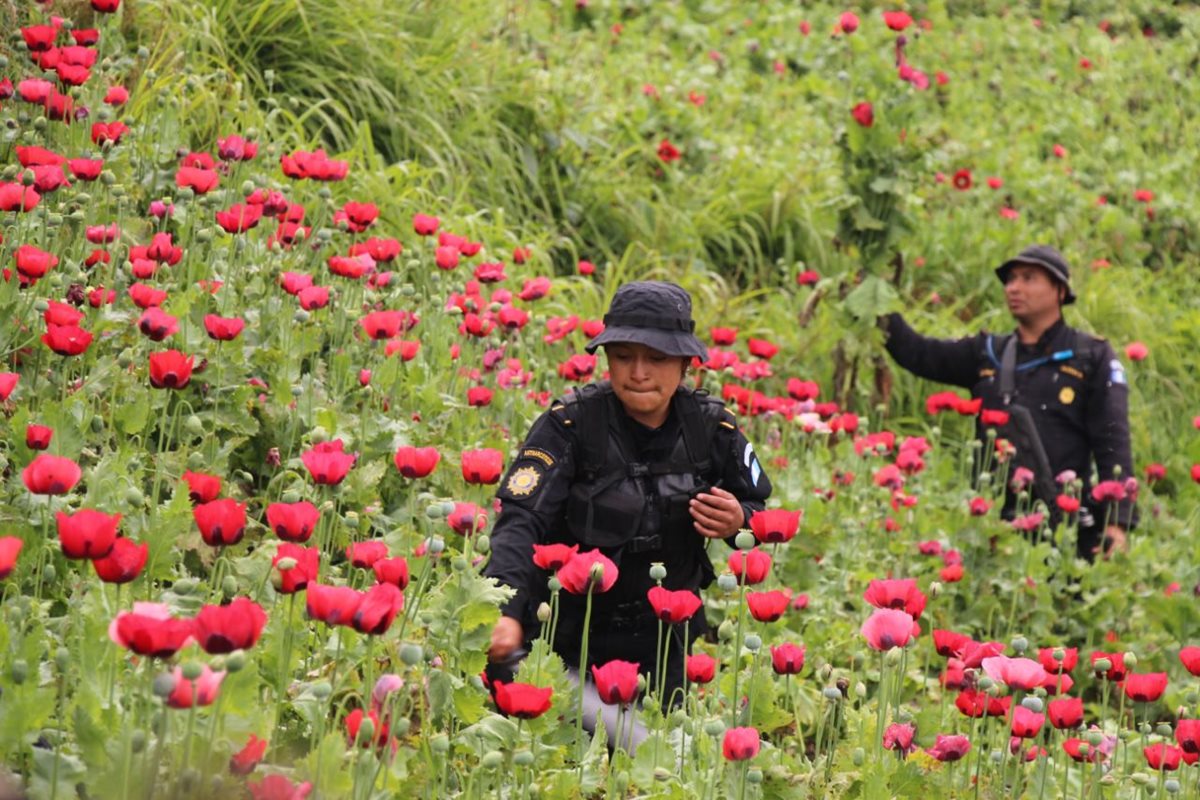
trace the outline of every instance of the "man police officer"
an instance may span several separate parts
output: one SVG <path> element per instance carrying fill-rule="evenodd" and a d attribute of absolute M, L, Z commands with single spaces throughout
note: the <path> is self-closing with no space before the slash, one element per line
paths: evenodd
<path fill-rule="evenodd" d="M 494 628 L 489 654 L 493 662 L 509 661 L 535 633 L 537 607 L 547 596 L 548 574 L 532 562 L 534 544 L 560 543 L 598 549 L 618 564 L 618 581 L 608 592 L 594 595 L 589 640 L 589 665 L 616 659 L 638 662 L 643 673 L 655 674 L 658 621 L 647 598 L 652 563 L 661 562 L 666 567 L 665 589 L 698 591 L 715 577 L 706 548 L 710 539 L 728 538 L 747 525 L 751 513 L 762 508 L 772 488 L 751 446 L 722 402 L 682 384 L 692 357 L 706 358 L 707 350 L 694 334 L 690 295 L 676 284 L 653 281 L 627 283 L 618 289 L 604 318 L 605 330 L 585 346 L 588 352 L 605 347 L 610 379 L 585 386 L 558 401 L 534 423 L 498 489 L 502 510 L 492 533 L 492 556 L 485 573 L 518 590 Z M 579 665 L 585 599 L 562 593 L 553 649 L 584 676 L 588 665 Z M 688 645 L 677 632 L 667 664 L 667 695 L 682 682 L 684 653 Z M 692 639 L 706 631 L 702 608 L 688 625 Z"/>
<path fill-rule="evenodd" d="M 1009 427 L 1000 426 L 999 436 L 1020 442 L 1015 459 L 1035 473 L 1034 493 L 1057 516 L 1054 480 L 1067 471 L 1084 480 L 1077 553 L 1090 561 L 1103 545 L 1105 554 L 1114 549 L 1127 549 L 1126 532 L 1137 522 L 1132 492 L 1120 500 L 1093 501 L 1090 490 L 1093 459 L 1101 481 L 1123 482 L 1133 476 L 1127 407 L 1128 389 L 1124 370 L 1108 342 L 1065 325 L 1061 307 L 1075 301 L 1067 261 L 1054 247 L 1033 244 L 996 269 L 1017 327 L 1014 333 L 1000 336 L 983 333 L 955 340 L 933 339 L 916 334 L 899 313 L 884 318 L 888 351 L 899 365 L 923 378 L 968 388 L 985 410 L 1003 411 Z M 1002 515 L 1010 520 L 1015 512 L 1015 497 L 1009 492 Z M 1021 415 L 1032 422 L 1025 431 L 1016 425 Z M 978 426 L 981 439 L 986 431 L 982 417 Z"/>

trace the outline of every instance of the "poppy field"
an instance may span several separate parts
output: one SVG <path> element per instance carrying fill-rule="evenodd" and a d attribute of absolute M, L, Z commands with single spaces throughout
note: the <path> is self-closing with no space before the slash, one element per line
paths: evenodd
<path fill-rule="evenodd" d="M 1200 266 L 1194 175 L 1198 11 L 1164 3 L 865 2 L 855 5 L 585 0 L 568 3 L 58 0 L 0 5 L 0 798 L 737 797 L 1200 797 L 1200 378 Z M 688 380 L 727 402 L 776 489 L 735 541 L 710 543 L 717 579 L 699 595 L 656 587 L 647 598 L 666 635 L 704 607 L 713 630 L 688 655 L 684 688 L 663 711 L 664 680 L 617 661 L 592 670 L 602 700 L 617 709 L 615 730 L 584 731 L 579 693 L 541 636 L 510 683 L 484 677 L 492 628 L 511 590 L 484 577 L 499 482 L 528 428 L 556 397 L 605 374 L 604 357 L 584 353 L 618 285 L 637 278 L 674 279 L 690 291 L 708 360 L 693 363 Z M 1001 441 L 973 439 L 978 403 L 893 368 L 876 317 L 894 309 L 931 336 L 1011 330 L 992 268 L 1030 241 L 1052 242 L 1068 256 L 1078 300 L 1067 322 L 1109 338 L 1128 370 L 1135 473 L 1095 487 L 1105 497 L 1136 497 L 1141 519 L 1127 551 L 1091 564 L 1074 558 L 1080 476 L 1060 476 L 1062 526 L 1028 501 L 1012 523 L 997 514 L 1015 474 Z M 530 554 L 555 591 L 587 595 L 612 585 L 617 567 L 600 554 L 547 547 Z M 632 753 L 623 732 L 636 721 L 649 735 Z M 538 611 L 551 631 L 558 601 Z"/>

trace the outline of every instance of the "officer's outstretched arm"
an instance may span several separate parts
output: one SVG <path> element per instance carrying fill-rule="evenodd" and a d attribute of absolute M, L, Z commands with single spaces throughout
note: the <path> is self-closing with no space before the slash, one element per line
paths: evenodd
<path fill-rule="evenodd" d="M 887 336 L 885 347 L 889 353 L 901 367 L 923 378 L 962 387 L 971 387 L 978 379 L 978 356 L 981 345 L 979 336 L 956 339 L 939 339 L 920 335 L 910 327 L 898 312 L 882 317 L 881 324 Z"/>

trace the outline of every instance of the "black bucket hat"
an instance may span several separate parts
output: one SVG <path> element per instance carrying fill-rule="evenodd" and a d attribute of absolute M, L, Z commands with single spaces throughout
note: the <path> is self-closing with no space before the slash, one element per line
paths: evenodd
<path fill-rule="evenodd" d="M 638 281 L 624 284 L 617 290 L 603 319 L 606 329 L 586 345 L 587 352 L 594 353 L 600 346 L 617 343 L 636 343 L 645 345 L 670 356 L 707 358 L 707 349 L 694 334 L 695 323 L 691 316 L 692 306 L 688 292 L 674 283 L 658 281 Z"/>
<path fill-rule="evenodd" d="M 1070 272 L 1068 263 L 1058 250 L 1048 245 L 1037 244 L 1026 247 L 1015 257 L 1005 262 L 994 271 L 1002 283 L 1006 283 L 1009 270 L 1019 264 L 1030 264 L 1041 267 L 1047 271 L 1056 280 L 1066 287 L 1066 294 L 1063 301 L 1064 305 L 1074 303 L 1077 297 L 1072 290 L 1070 283 Z"/>

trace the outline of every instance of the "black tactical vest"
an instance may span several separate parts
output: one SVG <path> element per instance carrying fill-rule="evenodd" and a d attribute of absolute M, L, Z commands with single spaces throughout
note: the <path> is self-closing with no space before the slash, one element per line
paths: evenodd
<path fill-rule="evenodd" d="M 631 554 L 665 549 L 672 537 L 687 533 L 692 523 L 688 508 L 690 498 L 711 487 L 713 464 L 710 452 L 712 439 L 724 408 L 720 401 L 681 387 L 673 399 L 673 409 L 678 417 L 680 433 L 667 460 L 648 464 L 639 460 L 637 448 L 620 420 L 624 412 L 607 380 L 578 388 L 563 403 L 577 430 L 582 451 L 578 455 L 576 479 L 570 489 L 565 518 L 570 535 L 585 547 L 618 548 Z"/>

